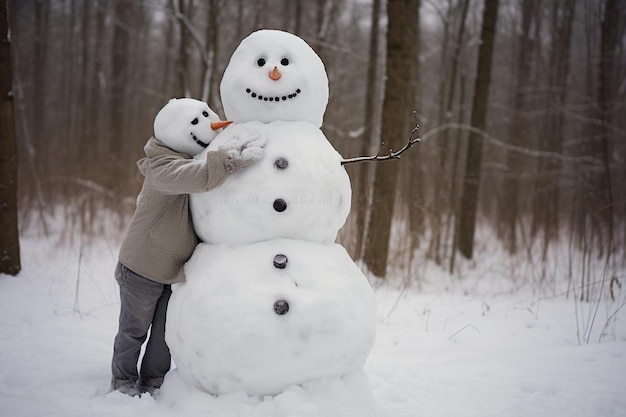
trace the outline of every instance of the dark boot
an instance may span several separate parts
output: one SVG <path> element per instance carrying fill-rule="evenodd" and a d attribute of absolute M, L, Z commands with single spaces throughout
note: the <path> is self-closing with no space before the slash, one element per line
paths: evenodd
<path fill-rule="evenodd" d="M 126 395 L 132 396 L 132 397 L 141 395 L 141 391 L 137 388 L 137 384 L 135 380 L 131 379 L 126 379 L 112 378 L 111 383 L 111 391 L 118 391 Z"/>
<path fill-rule="evenodd" d="M 148 393 L 152 396 L 156 390 L 160 389 L 164 379 L 163 377 L 155 377 L 153 378 L 140 378 L 137 383 L 137 388 L 140 393 Z"/>

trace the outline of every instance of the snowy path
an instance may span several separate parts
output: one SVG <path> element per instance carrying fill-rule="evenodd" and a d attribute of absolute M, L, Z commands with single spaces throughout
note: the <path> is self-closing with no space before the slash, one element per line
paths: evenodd
<path fill-rule="evenodd" d="M 464 296 L 461 291 L 409 290 L 403 293 L 383 287 L 376 290 L 379 308 L 377 342 L 365 369 L 382 415 L 391 417 L 512 416 L 586 416 L 626 416 L 626 321 L 623 310 L 611 324 L 601 344 L 596 339 L 607 318 L 620 305 L 602 304 L 595 333 L 589 344 L 578 345 L 575 302 L 564 297 L 540 300 L 524 291 L 498 296 Z M 19 277 L 0 276 L 0 416 L 179 416 L 182 410 L 150 397 L 133 398 L 107 392 L 112 339 L 115 333 L 118 308 L 117 288 L 112 276 L 114 253 L 104 243 L 82 255 L 78 275 L 79 251 L 47 241 L 27 238 L 22 241 L 23 271 Z M 350 393 L 336 381 L 329 381 L 329 387 L 301 389 L 297 387 L 274 398 L 251 398 L 241 393 L 223 397 L 189 396 L 183 410 L 207 416 L 361 416 L 340 404 Z M 590 308 L 578 304 L 580 315 Z M 358 401 L 358 393 L 350 399 Z"/>

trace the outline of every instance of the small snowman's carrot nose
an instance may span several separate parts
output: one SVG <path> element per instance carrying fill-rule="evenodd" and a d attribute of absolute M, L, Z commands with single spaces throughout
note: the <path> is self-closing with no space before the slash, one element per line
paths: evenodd
<path fill-rule="evenodd" d="M 218 121 L 214 122 L 211 122 L 211 129 L 213 130 L 217 130 L 227 126 L 233 122 L 231 121 Z"/>
<path fill-rule="evenodd" d="M 276 81 L 280 79 L 281 78 L 281 74 L 277 67 L 276 66 L 269 72 L 269 76 L 272 80 Z"/>

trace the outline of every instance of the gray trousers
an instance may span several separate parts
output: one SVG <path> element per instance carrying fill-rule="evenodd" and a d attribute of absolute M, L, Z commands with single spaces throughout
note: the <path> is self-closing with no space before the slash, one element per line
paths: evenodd
<path fill-rule="evenodd" d="M 118 262 L 115 272 L 115 276 L 120 288 L 120 296 L 121 306 L 119 320 L 119 329 L 114 341 L 114 350 L 112 362 L 112 374 L 113 380 L 134 381 L 145 384 L 159 385 L 171 365 L 171 356 L 168 347 L 165 342 L 165 326 L 167 306 L 171 293 L 171 286 L 155 282 L 135 273 Z M 141 363 L 140 373 L 137 366 L 142 346 L 146 339 L 150 328 L 150 334 Z"/>

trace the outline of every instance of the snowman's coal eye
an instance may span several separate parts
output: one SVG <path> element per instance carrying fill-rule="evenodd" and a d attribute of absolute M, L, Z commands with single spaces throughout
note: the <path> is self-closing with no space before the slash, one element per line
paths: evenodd
<path fill-rule="evenodd" d="M 282 58 L 281 63 L 281 65 L 285 66 L 289 65 L 289 60 L 286 58 Z"/>
<path fill-rule="evenodd" d="M 191 123 L 193 125 L 195 125 L 199 123 L 199 122 L 198 118 L 196 118 L 192 120 Z"/>
<path fill-rule="evenodd" d="M 208 117 L 209 115 L 209 113 L 205 111 L 203 111 L 202 114 L 204 117 Z"/>
<path fill-rule="evenodd" d="M 260 67 L 264 66 L 266 62 L 267 61 L 263 58 L 259 58 L 257 61 L 257 65 Z"/>

